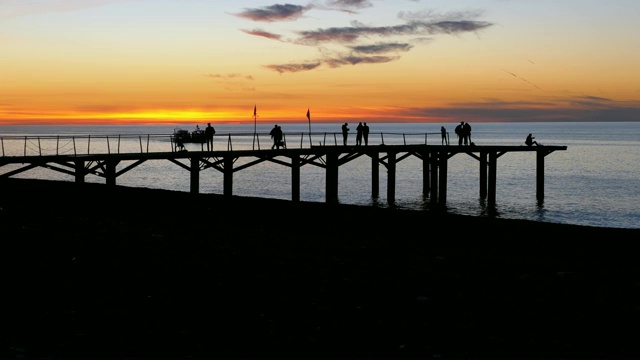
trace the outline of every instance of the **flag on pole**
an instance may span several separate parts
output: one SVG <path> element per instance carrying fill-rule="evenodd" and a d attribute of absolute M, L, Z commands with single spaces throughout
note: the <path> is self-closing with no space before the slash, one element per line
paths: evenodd
<path fill-rule="evenodd" d="M 309 108 L 306 114 L 306 116 L 310 122 L 310 113 Z"/>
<path fill-rule="evenodd" d="M 254 105 L 254 115 L 253 113 L 254 119 L 254 128 L 253 145 L 253 149 L 255 149 L 255 143 L 257 135 L 257 108 L 255 104 Z"/>

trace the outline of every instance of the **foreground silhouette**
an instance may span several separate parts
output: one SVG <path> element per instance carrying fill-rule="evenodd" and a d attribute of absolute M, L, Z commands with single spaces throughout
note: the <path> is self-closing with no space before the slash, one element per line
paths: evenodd
<path fill-rule="evenodd" d="M 0 358 L 34 357 L 392 357 L 492 358 L 555 357 L 639 357 L 640 347 L 634 327 L 640 320 L 636 307 L 640 272 L 635 243 L 640 236 L 640 229 L 615 229 L 460 216 L 393 209 L 314 203 L 294 203 L 282 200 L 200 195 L 171 191 L 56 182 L 8 179 L 0 184 L 0 217 L 4 302 L 1 312 L 5 334 L 0 340 Z M 423 234 L 425 223 L 457 230 L 456 236 L 443 238 Z M 99 205 L 107 199 L 114 204 L 137 204 L 114 209 Z M 26 192 L 40 200 L 37 207 L 23 199 Z M 94 205 L 78 206 L 87 197 L 96 201 Z M 535 240 L 513 236 L 535 232 Z M 213 222 L 217 225 L 198 228 L 192 225 Z M 489 239 L 477 238 L 479 233 L 491 234 Z"/>

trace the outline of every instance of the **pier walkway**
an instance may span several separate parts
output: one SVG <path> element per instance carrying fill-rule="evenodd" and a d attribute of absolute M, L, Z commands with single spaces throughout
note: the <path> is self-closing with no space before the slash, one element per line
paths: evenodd
<path fill-rule="evenodd" d="M 386 195 L 389 205 L 393 205 L 395 198 L 397 164 L 411 156 L 422 160 L 423 194 L 429 197 L 432 204 L 445 205 L 447 197 L 447 178 L 448 160 L 457 155 L 468 155 L 478 161 L 479 181 L 479 197 L 486 200 L 490 210 L 496 205 L 496 182 L 498 170 L 498 158 L 510 152 L 535 152 L 536 197 L 540 203 L 544 198 L 545 157 L 555 151 L 567 150 L 567 146 L 521 146 L 475 145 L 471 146 L 441 145 L 440 133 L 409 134 L 381 133 L 371 133 L 368 146 L 342 145 L 342 133 L 301 133 L 299 143 L 296 136 L 289 135 L 289 141 L 284 148 L 272 149 L 266 134 L 216 134 L 216 146 L 208 152 L 203 144 L 192 144 L 190 151 L 177 151 L 172 135 L 46 136 L 1 136 L 2 154 L 0 161 L 0 180 L 12 177 L 38 167 L 42 167 L 73 176 L 76 183 L 85 183 L 85 176 L 96 176 L 104 178 L 107 185 L 115 186 L 118 177 L 147 161 L 161 160 L 170 162 L 190 173 L 190 192 L 198 195 L 201 172 L 212 169 L 223 174 L 223 195 L 233 196 L 233 174 L 249 167 L 268 161 L 290 169 L 291 179 L 291 201 L 300 201 L 300 171 L 303 166 L 315 166 L 325 169 L 326 203 L 338 203 L 339 167 L 365 155 L 371 159 L 371 195 L 375 198 L 380 195 L 379 173 L 381 164 L 387 171 Z M 250 160 L 241 165 L 234 166 L 239 157 Z M 260 135 L 268 146 L 260 147 Z"/>

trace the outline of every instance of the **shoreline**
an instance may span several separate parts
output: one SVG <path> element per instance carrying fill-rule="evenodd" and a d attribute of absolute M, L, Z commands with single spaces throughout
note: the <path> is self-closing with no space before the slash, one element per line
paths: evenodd
<path fill-rule="evenodd" d="M 12 332 L 1 340 L 0 357 L 97 357 L 188 357 L 277 357 L 288 356 L 311 357 L 627 357 L 640 355 L 633 325 L 640 319 L 637 301 L 640 296 L 640 268 L 635 255 L 640 229 L 605 228 L 507 219 L 497 219 L 394 209 L 318 203 L 296 203 L 286 200 L 196 195 L 166 190 L 118 187 L 110 189 L 105 185 L 35 180 L 7 179 L 0 182 L 0 219 L 2 260 L 9 298 L 2 314 Z"/>

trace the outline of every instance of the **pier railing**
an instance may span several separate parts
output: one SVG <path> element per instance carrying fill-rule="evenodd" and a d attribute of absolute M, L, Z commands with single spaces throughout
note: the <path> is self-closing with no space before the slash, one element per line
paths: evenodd
<path fill-rule="evenodd" d="M 32 156 L 69 155 L 139 153 L 164 152 L 178 151 L 175 140 L 174 134 L 136 134 L 90 135 L 0 135 L 1 156 Z M 217 151 L 246 150 L 262 150 L 272 148 L 273 142 L 269 133 L 245 133 L 218 133 L 214 134 L 213 150 Z M 386 132 L 370 132 L 366 142 L 362 139 L 361 145 L 418 145 L 422 144 L 441 145 L 441 133 L 408 133 Z M 315 146 L 343 146 L 343 136 L 341 132 L 292 132 L 283 134 L 283 143 L 286 148 L 309 148 Z M 184 143 L 186 151 L 207 151 L 206 143 Z M 347 145 L 352 146 L 356 145 L 356 133 L 349 133 Z"/>

